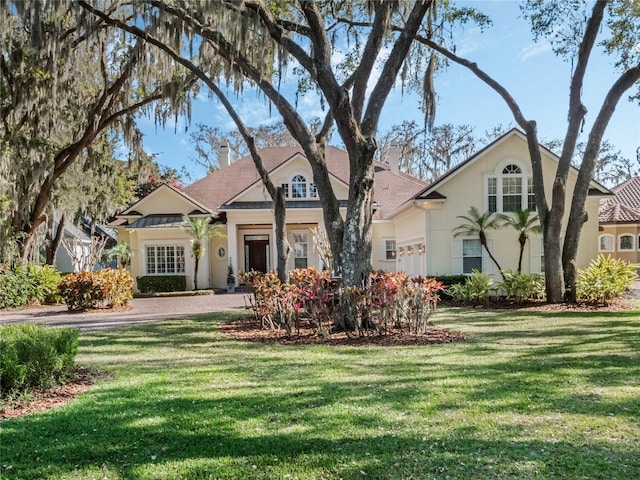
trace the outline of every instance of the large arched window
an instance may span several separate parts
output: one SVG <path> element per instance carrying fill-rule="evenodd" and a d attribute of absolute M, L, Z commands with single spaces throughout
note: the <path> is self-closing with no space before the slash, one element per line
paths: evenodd
<path fill-rule="evenodd" d="M 514 163 L 508 163 L 507 165 L 498 168 L 495 174 L 487 177 L 486 186 L 487 210 L 491 212 L 514 212 L 520 210 L 528 209 L 532 211 L 536 210 L 532 179 L 528 177 L 520 166 Z"/>
<path fill-rule="evenodd" d="M 291 188 L 292 198 L 307 198 L 307 185 L 306 178 L 301 175 L 295 175 L 291 181 Z"/>

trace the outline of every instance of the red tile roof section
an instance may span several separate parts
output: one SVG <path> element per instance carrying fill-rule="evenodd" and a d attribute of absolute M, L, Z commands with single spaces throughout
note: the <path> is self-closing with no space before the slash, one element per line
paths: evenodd
<path fill-rule="evenodd" d="M 599 221 L 602 223 L 640 223 L 640 177 L 634 177 L 611 189 L 613 196 L 601 201 L 599 211 Z"/>
<path fill-rule="evenodd" d="M 260 180 L 251 156 L 242 158 L 183 189 L 188 195 L 214 211 Z M 373 219 L 383 219 L 401 204 L 413 197 L 416 193 L 425 188 L 426 183 L 403 173 L 394 173 L 390 172 L 388 165 L 374 161 L 375 177 L 374 200 L 379 206 Z M 301 147 L 268 147 L 259 151 L 267 171 L 271 172 L 293 157 L 297 154 L 305 155 Z M 349 161 L 347 152 L 336 147 L 328 146 L 325 155 L 328 169 L 331 174 L 349 185 Z"/>

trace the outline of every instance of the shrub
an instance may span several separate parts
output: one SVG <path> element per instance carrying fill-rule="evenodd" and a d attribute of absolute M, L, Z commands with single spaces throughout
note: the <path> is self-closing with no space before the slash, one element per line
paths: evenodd
<path fill-rule="evenodd" d="M 636 270 L 639 266 L 636 264 L 631 264 L 620 259 L 616 259 L 608 256 L 599 255 L 597 259 L 592 260 L 588 268 L 579 270 L 578 275 L 576 288 L 577 298 L 583 300 L 590 302 L 608 304 L 613 300 L 621 297 L 624 292 L 638 277 Z"/>
<path fill-rule="evenodd" d="M 440 297 L 447 299 L 452 299 L 452 298 L 448 290 L 451 286 L 459 284 L 465 284 L 468 277 L 465 275 L 440 275 L 433 278 L 437 281 L 441 282 L 444 288 L 440 293 Z"/>
<path fill-rule="evenodd" d="M 171 292 L 182 291 L 186 291 L 186 276 L 174 275 L 159 275 L 155 276 L 140 276 L 136 278 L 138 287 L 141 293 Z"/>
<path fill-rule="evenodd" d="M 14 269 L 0 269 L 0 309 L 4 308 L 21 307 L 29 304 L 46 302 L 51 303 L 57 303 L 60 299 L 57 293 L 57 286 L 61 277 L 54 267 L 46 265 L 42 266 L 33 264 L 15 267 Z"/>
<path fill-rule="evenodd" d="M 291 283 L 282 285 L 274 271 L 264 274 L 252 272 L 242 274 L 243 280 L 252 287 L 254 297 L 251 307 L 264 328 L 284 329 L 289 336 L 299 326 L 302 315 L 308 316 L 313 328 L 319 335 L 329 336 L 330 319 L 337 328 L 356 332 L 361 335 L 368 329 L 374 328 L 379 335 L 384 335 L 392 327 L 403 329 L 411 333 L 425 333 L 428 320 L 438 301 L 438 292 L 443 289 L 442 284 L 434 279 L 411 278 L 403 273 L 395 274 L 380 272 L 372 274 L 370 289 L 349 286 L 343 287 L 327 272 L 319 272 L 311 268 L 294 270 L 290 274 Z"/>
<path fill-rule="evenodd" d="M 545 295 L 545 283 L 543 275 L 535 274 L 526 274 L 510 271 L 504 272 L 504 280 L 495 288 L 508 299 L 513 299 L 516 303 L 520 303 L 525 300 L 543 299 Z"/>
<path fill-rule="evenodd" d="M 114 270 L 109 268 L 93 272 L 84 272 L 68 274 L 60 281 L 59 290 L 70 311 L 88 308 L 126 306 L 132 297 L 133 279 L 127 270 L 121 269 Z"/>
<path fill-rule="evenodd" d="M 61 303 L 62 299 L 59 293 L 58 286 L 62 277 L 60 273 L 52 265 L 28 265 L 28 271 L 35 284 L 38 291 L 38 300 L 47 303 Z"/>
<path fill-rule="evenodd" d="M 464 284 L 453 284 L 447 291 L 455 301 L 474 303 L 486 303 L 493 283 L 493 280 L 486 274 L 474 269 L 471 274 L 466 280 Z"/>
<path fill-rule="evenodd" d="M 23 393 L 32 388 L 45 388 L 61 382 L 68 376 L 73 367 L 78 345 L 78 330 L 70 328 L 52 328 L 37 324 L 0 325 L 0 393 L 3 397 Z"/>

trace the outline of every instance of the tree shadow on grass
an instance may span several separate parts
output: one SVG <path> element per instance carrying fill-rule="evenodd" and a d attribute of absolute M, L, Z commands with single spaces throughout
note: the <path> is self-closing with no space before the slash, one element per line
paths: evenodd
<path fill-rule="evenodd" d="M 27 418 L 7 425 L 3 432 L 2 455 L 6 478 L 57 478 L 88 470 L 99 471 L 105 467 L 118 475 L 108 478 L 178 478 L 175 471 L 170 475 L 163 468 L 178 468 L 183 464 L 189 478 L 279 478 L 288 472 L 292 478 L 445 478 L 592 478 L 593 472 L 606 472 L 607 478 L 632 478 L 640 470 L 640 460 L 633 444 L 578 439 L 574 442 L 547 440 L 530 440 L 522 428 L 514 426 L 497 440 L 467 425 L 452 426 L 446 434 L 433 434 L 427 426 L 414 428 L 415 434 L 395 433 L 394 424 L 369 415 L 350 414 L 342 418 L 342 431 L 333 431 L 318 412 L 321 405 L 321 392 L 302 393 L 295 398 L 272 396 L 261 403 L 247 396 L 229 396 L 219 399 L 194 402 L 184 398 L 164 399 L 155 403 L 130 397 L 126 392 L 115 389 L 95 395 L 73 408 Z M 256 419 L 268 420 L 254 429 L 239 430 L 236 425 Z"/>

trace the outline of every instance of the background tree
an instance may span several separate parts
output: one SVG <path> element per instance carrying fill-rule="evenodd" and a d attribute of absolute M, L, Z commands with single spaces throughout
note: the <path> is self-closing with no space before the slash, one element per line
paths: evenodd
<path fill-rule="evenodd" d="M 182 228 L 190 234 L 191 238 L 191 255 L 194 259 L 194 290 L 198 290 L 198 279 L 199 261 L 204 255 L 206 242 L 214 236 L 218 236 L 222 235 L 221 228 L 221 224 L 211 224 L 211 217 L 190 217 L 187 215 L 183 215 L 183 223 Z"/>
<path fill-rule="evenodd" d="M 197 154 L 190 159 L 197 164 L 206 168 L 208 173 L 219 169 L 217 153 L 222 145 L 228 145 L 232 159 L 238 159 L 249 155 L 250 153 L 245 140 L 239 130 L 224 131 L 217 127 L 212 127 L 201 123 L 196 125 L 196 130 L 189 134 Z M 252 136 L 257 148 L 274 147 L 297 146 L 298 144 L 288 131 L 282 122 L 278 122 L 272 125 L 261 126 L 256 128 L 246 127 L 247 133 Z"/>
<path fill-rule="evenodd" d="M 419 41 L 451 61 L 467 68 L 498 93 L 513 114 L 516 124 L 526 132 L 532 167 L 537 209 L 539 213 L 543 234 L 546 288 L 548 302 L 575 301 L 575 288 L 577 272 L 576 259 L 582 227 L 586 219 L 585 206 L 590 183 L 594 173 L 596 162 L 605 130 L 620 98 L 640 80 L 640 51 L 636 48 L 640 41 L 640 12 L 634 0 L 602 0 L 598 2 L 549 0 L 529 0 L 523 4 L 522 12 L 530 21 L 535 38 L 544 37 L 549 40 L 555 53 L 570 61 L 573 67 L 570 81 L 567 128 L 552 186 L 550 202 L 545 192 L 541 155 L 537 132 L 537 123 L 525 116 L 517 102 L 507 89 L 479 67 L 476 63 L 455 54 L 455 49 L 427 35 L 418 37 Z M 576 184 L 572 192 L 564 244 L 561 243 L 563 221 L 567 215 L 566 201 L 569 169 L 576 150 L 576 146 L 587 112 L 582 100 L 583 86 L 589 60 L 599 36 L 605 53 L 616 57 L 616 66 L 621 73 L 606 94 L 590 129 Z M 636 90 L 632 96 L 637 100 L 640 96 Z"/>
<path fill-rule="evenodd" d="M 486 212 L 482 213 L 475 207 L 471 207 L 467 215 L 458 216 L 457 218 L 463 219 L 466 223 L 463 223 L 453 230 L 455 237 L 462 235 L 476 237 L 479 239 L 481 244 L 497 268 L 504 280 L 505 276 L 498 262 L 489 249 L 487 234 L 490 230 L 495 230 L 501 228 L 500 220 L 498 216 L 491 212 Z"/>
<path fill-rule="evenodd" d="M 190 83 L 183 72 L 168 64 L 162 69 L 149 69 L 157 60 L 142 42 L 127 42 L 121 34 L 99 23 L 87 26 L 85 12 L 66 2 L 20 2 L 4 2 L 0 8 L 0 40 L 2 47 L 0 58 L 0 91 L 3 101 L 0 111 L 0 156 L 9 166 L 9 186 L 4 194 L 10 198 L 11 206 L 3 221 L 9 224 L 10 235 L 19 240 L 22 260 L 33 257 L 38 232 L 47 219 L 47 213 L 56 184 L 62 176 L 83 154 L 102 132 L 116 130 L 122 133 L 122 139 L 129 144 L 135 143 L 135 114 L 162 99 L 170 98 L 173 115 L 184 113 L 189 97 L 181 94 Z M 86 170 L 94 170 L 105 156 L 92 154 L 84 157 Z M 157 122 L 165 122 L 168 110 L 156 103 Z"/>
<path fill-rule="evenodd" d="M 510 226 L 518 232 L 518 240 L 520 248 L 517 272 L 521 274 L 524 250 L 530 234 L 537 234 L 541 233 L 538 215 L 526 209 L 527 210 L 518 210 L 514 212 L 514 216 L 501 214 L 499 218 L 503 220 L 505 226 Z"/>

